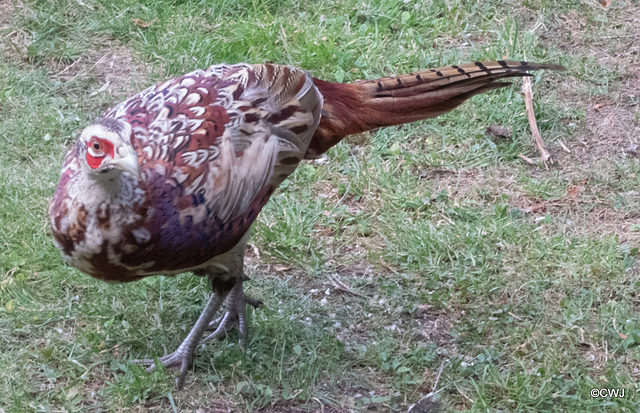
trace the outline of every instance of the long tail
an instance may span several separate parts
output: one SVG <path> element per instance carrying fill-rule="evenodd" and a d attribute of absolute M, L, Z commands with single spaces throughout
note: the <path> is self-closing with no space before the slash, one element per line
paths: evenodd
<path fill-rule="evenodd" d="M 321 120 L 305 156 L 307 158 L 315 158 L 342 140 L 345 136 L 387 126 L 396 125 L 434 117 L 450 111 L 472 96 L 490 90 L 507 86 L 511 83 L 496 81 L 503 78 L 531 76 L 528 71 L 544 69 L 565 70 L 563 66 L 552 64 L 541 64 L 511 61 L 478 62 L 456 66 L 450 66 L 397 76 L 345 84 L 314 79 L 314 83 L 323 96 L 324 101 Z"/>

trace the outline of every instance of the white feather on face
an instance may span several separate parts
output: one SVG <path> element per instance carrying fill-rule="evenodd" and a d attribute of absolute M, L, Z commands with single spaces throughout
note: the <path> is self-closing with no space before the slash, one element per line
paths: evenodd
<path fill-rule="evenodd" d="M 83 143 L 83 145 L 91 156 L 100 156 L 101 154 L 96 151 L 94 151 L 90 143 L 95 137 L 105 141 L 110 142 L 113 148 L 117 148 L 123 144 L 120 134 L 115 130 L 98 123 L 95 123 L 90 125 L 83 130 L 80 136 L 79 141 Z"/>
<path fill-rule="evenodd" d="M 116 119 L 98 118 L 93 124 L 84 129 L 78 141 L 79 149 L 83 155 L 82 163 L 89 173 L 101 181 L 106 181 L 101 175 L 109 175 L 109 182 L 114 182 L 114 176 L 119 177 L 121 171 L 126 171 L 137 177 L 139 173 L 139 166 L 137 160 L 137 154 L 130 141 L 131 127 L 128 123 Z"/>

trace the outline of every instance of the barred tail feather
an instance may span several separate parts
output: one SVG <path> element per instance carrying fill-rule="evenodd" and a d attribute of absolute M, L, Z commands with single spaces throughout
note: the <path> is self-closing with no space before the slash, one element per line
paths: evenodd
<path fill-rule="evenodd" d="M 531 76 L 528 71 L 545 69 L 552 70 L 565 70 L 561 65 L 510 61 L 478 62 L 456 66 L 450 66 L 397 76 L 392 76 L 374 80 L 360 81 L 348 84 L 335 83 L 314 79 L 314 83 L 324 98 L 322 118 L 305 156 L 307 158 L 314 158 L 336 144 L 346 136 L 386 126 L 397 125 L 438 116 L 453 109 L 474 95 L 510 85 L 510 83 L 497 81 L 504 78 Z"/>

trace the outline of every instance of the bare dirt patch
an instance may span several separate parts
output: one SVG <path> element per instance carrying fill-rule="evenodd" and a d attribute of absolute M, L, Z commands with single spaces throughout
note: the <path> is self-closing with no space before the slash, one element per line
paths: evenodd
<path fill-rule="evenodd" d="M 12 48 L 11 39 L 15 35 L 15 31 L 11 31 L 11 22 L 13 18 L 15 11 L 14 7 L 14 3 L 9 1 L 0 1 L 0 52 L 6 56 L 12 52 Z"/>
<path fill-rule="evenodd" d="M 552 45 L 576 54 L 591 56 L 602 66 L 617 73 L 616 81 L 598 89 L 602 93 L 587 92 L 602 81 L 598 78 L 578 78 L 568 75 L 557 85 L 558 99 L 571 107 L 583 108 L 585 116 L 576 126 L 574 132 L 575 140 L 565 143 L 571 152 L 567 153 L 549 136 L 543 136 L 557 164 L 549 171 L 533 166 L 527 166 L 532 177 L 543 180 L 554 179 L 564 186 L 558 192 L 564 194 L 553 200 L 542 200 L 523 192 L 522 185 L 518 180 L 519 172 L 503 168 L 489 170 L 477 169 L 454 171 L 427 171 L 425 178 L 437 181 L 437 191 L 446 190 L 453 199 L 475 199 L 482 203 L 482 198 L 509 195 L 509 203 L 535 219 L 548 213 L 563 219 L 562 231 L 576 236 L 603 237 L 616 235 L 621 243 L 639 240 L 640 234 L 637 230 L 637 215 L 629 212 L 639 200 L 638 194 L 630 191 L 620 194 L 616 193 L 615 185 L 607 186 L 606 182 L 615 182 L 618 177 L 617 164 L 640 157 L 640 5 L 626 1 L 619 9 L 607 11 L 620 14 L 620 26 L 608 28 L 602 35 L 595 37 L 592 25 L 577 9 L 559 16 L 556 21 L 561 35 L 549 39 L 541 32 L 541 38 Z M 613 199 L 623 197 L 629 206 L 625 209 L 613 206 Z"/>
<path fill-rule="evenodd" d="M 90 51 L 70 64 L 52 61 L 47 64 L 52 78 L 65 82 L 78 78 L 94 78 L 101 86 L 98 92 L 108 94 L 119 98 L 130 95 L 132 91 L 136 91 L 143 88 L 151 70 L 136 58 L 136 52 L 129 48 L 118 44 L 118 42 L 112 41 L 110 45 Z"/>
<path fill-rule="evenodd" d="M 640 240 L 640 231 L 638 231 L 638 213 L 634 212 L 633 206 L 640 203 L 640 194 L 636 191 L 628 191 L 624 193 L 607 193 L 608 189 L 593 181 L 592 169 L 602 176 L 612 172 L 612 164 L 609 159 L 604 166 L 601 161 L 580 165 L 579 159 L 574 159 L 571 165 L 567 162 L 556 167 L 566 173 L 564 180 L 559 182 L 561 195 L 554 199 L 543 199 L 524 192 L 517 181 L 517 172 L 506 168 L 494 169 L 488 174 L 482 169 L 465 170 L 452 173 L 438 174 L 433 175 L 437 181 L 437 191 L 445 190 L 452 199 L 484 201 L 494 202 L 499 195 L 507 195 L 510 206 L 519 210 L 528 218 L 537 222 L 549 214 L 556 218 L 561 224 L 563 233 L 577 237 L 604 237 L 615 235 L 620 243 L 625 243 Z M 622 197 L 629 206 L 625 209 L 613 207 L 613 199 Z M 545 177 L 549 172 L 530 167 L 532 175 Z"/>
<path fill-rule="evenodd" d="M 2 1 L 4 2 L 0 2 L 0 32 L 10 27 L 10 22 L 12 17 L 14 13 L 14 2 L 6 1 Z"/>
<path fill-rule="evenodd" d="M 418 318 L 420 325 L 420 329 L 419 333 L 422 339 L 426 342 L 435 343 L 442 347 L 453 346 L 450 350 L 453 350 L 451 354 L 455 354 L 455 344 L 450 344 L 452 336 L 449 332 L 455 323 L 459 321 L 458 316 L 452 313 L 448 313 L 444 310 L 431 307 L 427 305 L 420 305 L 414 318 Z"/>
<path fill-rule="evenodd" d="M 74 60 L 49 58 L 39 63 L 48 70 L 50 78 L 64 83 L 79 79 L 91 79 L 102 86 L 92 94 L 102 93 L 120 98 L 128 96 L 132 92 L 146 87 L 152 70 L 150 66 L 143 63 L 134 50 L 121 44 L 116 39 L 105 37 L 96 37 L 92 39 L 92 47 Z M 4 53 L 7 59 L 18 63 L 30 62 L 29 46 L 33 43 L 33 36 L 21 27 L 11 26 L 11 22 L 14 16 L 24 8 L 20 2 L 0 2 L 0 34 L 3 34 L 0 44 L 0 48 Z"/>
<path fill-rule="evenodd" d="M 564 30 L 573 34 L 563 38 L 565 47 L 570 50 L 585 49 L 603 65 L 614 69 L 619 75 L 616 82 L 607 85 L 607 95 L 587 96 L 581 92 L 589 89 L 585 82 L 599 82 L 599 79 L 572 79 L 564 86 L 562 99 L 584 107 L 585 117 L 575 132 L 576 140 L 568 144 L 572 154 L 558 152 L 559 169 L 567 171 L 568 180 L 575 182 L 586 180 L 588 185 L 596 181 L 615 181 L 617 176 L 616 163 L 624 163 L 627 158 L 640 158 L 640 6 L 628 1 L 620 11 L 620 26 L 610 29 L 608 33 L 597 38 L 589 37 L 588 26 L 582 17 L 575 12 L 563 17 Z M 605 202 L 597 204 L 591 211 L 585 212 L 571 205 L 562 208 L 562 212 L 571 222 L 567 232 L 587 232 L 591 234 L 616 235 L 622 243 L 639 239 L 639 234 L 631 227 L 638 221 L 634 215 L 620 210 Z M 629 192 L 624 194 L 608 193 L 608 199 L 623 196 L 633 203 L 637 202 L 638 194 Z M 608 189 L 593 183 L 592 193 L 599 192 L 606 196 Z"/>
<path fill-rule="evenodd" d="M 592 56 L 601 66 L 615 71 L 618 75 L 618 81 L 607 85 L 601 85 L 601 80 L 597 78 L 574 79 L 570 77 L 564 88 L 563 95 L 567 101 L 573 101 L 582 106 L 586 113 L 584 124 L 579 132 L 577 145 L 573 145 L 579 162 L 613 156 L 625 156 L 624 149 L 637 144 L 640 133 L 640 124 L 638 120 L 640 93 L 640 5 L 634 2 L 626 2 L 610 13 L 619 13 L 620 19 L 618 26 L 609 28 L 604 34 L 596 35 L 584 17 L 577 10 L 559 17 L 560 30 L 567 35 L 559 36 L 561 48 L 571 51 L 588 51 L 587 55 Z M 606 95 L 588 96 L 589 84 L 605 86 Z"/>

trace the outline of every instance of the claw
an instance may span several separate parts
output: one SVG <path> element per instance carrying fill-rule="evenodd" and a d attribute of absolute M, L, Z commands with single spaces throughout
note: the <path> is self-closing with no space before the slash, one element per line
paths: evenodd
<path fill-rule="evenodd" d="M 237 325 L 243 338 L 247 337 L 246 312 L 247 303 L 255 308 L 262 304 L 261 300 L 254 299 L 245 295 L 242 289 L 242 282 L 238 282 L 229 292 L 226 296 L 224 313 L 214 321 L 211 320 L 221 305 L 223 297 L 213 294 L 191 331 L 177 349 L 173 352 L 157 359 L 158 363 L 153 359 L 142 359 L 132 360 L 132 362 L 146 366 L 148 372 L 153 371 L 158 365 L 179 370 L 180 374 L 176 380 L 178 390 L 182 387 L 185 378 L 192 363 L 195 350 L 198 344 L 217 339 L 223 339 L 228 331 Z M 204 333 L 208 329 L 214 329 L 213 333 L 201 340 Z"/>
<path fill-rule="evenodd" d="M 148 366 L 145 370 L 150 373 L 160 365 L 166 368 L 176 369 L 181 373 L 176 380 L 176 385 L 178 389 L 181 389 L 189 369 L 192 364 L 193 358 L 193 352 L 189 353 L 180 352 L 180 347 L 175 351 L 158 359 L 159 364 L 156 364 L 155 359 L 141 359 L 131 360 L 131 362 Z"/>
<path fill-rule="evenodd" d="M 174 352 L 157 359 L 165 368 L 174 368 L 178 367 L 180 374 L 176 381 L 177 389 L 181 388 L 189 368 L 191 366 L 194 352 L 211 320 L 219 308 L 222 302 L 222 297 L 214 293 L 207 303 L 196 323 L 187 336 L 177 349 Z M 145 365 L 151 365 L 145 370 L 153 371 L 157 366 L 154 360 L 150 359 L 142 359 L 138 360 L 133 360 L 133 362 Z"/>
<path fill-rule="evenodd" d="M 215 331 L 203 339 L 203 343 L 216 339 L 224 339 L 228 331 L 237 326 L 242 336 L 240 341 L 247 336 L 248 330 L 246 323 L 246 309 L 247 303 L 257 309 L 263 302 L 248 296 L 244 293 L 240 284 L 239 289 L 234 287 L 228 295 L 225 301 L 225 312 L 215 320 L 209 324 L 208 328 Z"/>

